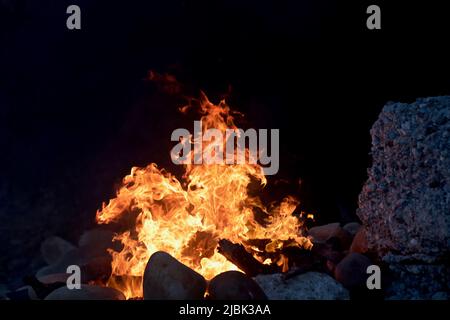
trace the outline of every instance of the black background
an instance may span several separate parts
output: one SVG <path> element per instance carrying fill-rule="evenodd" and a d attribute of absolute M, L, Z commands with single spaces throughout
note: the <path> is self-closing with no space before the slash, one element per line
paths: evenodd
<path fill-rule="evenodd" d="M 55 233 L 74 241 L 82 230 L 94 224 L 95 211 L 114 194 L 117 185 L 132 166 L 143 166 L 153 161 L 173 172 L 180 173 L 169 161 L 170 133 L 179 126 L 191 128 L 192 122 L 178 113 L 177 108 L 185 103 L 182 99 L 161 92 L 155 84 L 145 80 L 149 70 L 176 75 L 185 93 L 196 97 L 202 89 L 214 103 L 225 96 L 232 107 L 246 114 L 242 127 L 279 128 L 281 143 L 281 168 L 264 193 L 269 200 L 291 192 L 302 200 L 302 209 L 315 213 L 319 223 L 356 220 L 357 195 L 366 178 L 366 169 L 370 164 L 370 128 L 384 104 L 389 101 L 412 102 L 418 97 L 450 94 L 449 31 L 450 13 L 441 2 L 298 0 L 272 1 L 257 0 L 189 1 L 172 0 L 164 1 L 38 1 L 1 1 L 0 22 L 1 33 L 0 54 L 0 218 L 1 255 L 0 282 L 12 280 L 5 275 L 26 273 L 42 238 Z M 82 14 L 82 30 L 72 31 L 66 29 L 66 7 L 71 4 L 80 5 Z M 369 4 L 378 4 L 382 11 L 382 30 L 366 29 L 366 9 Z M 288 183 L 273 183 L 278 179 L 286 179 Z"/>
<path fill-rule="evenodd" d="M 31 301 L 25 306 L 23 302 L 17 301 L 0 301 L 0 306 L 5 310 L 9 309 L 15 314 L 25 313 L 32 311 L 44 315 L 49 319 L 58 319 L 69 315 L 75 318 L 85 317 L 86 315 L 104 317 L 115 319 L 127 318 L 149 314 L 156 316 L 182 320 L 201 319 L 284 319 L 291 317 L 311 317 L 332 318 L 337 314 L 341 314 L 350 319 L 357 319 L 366 318 L 369 313 L 373 317 L 382 318 L 389 314 L 400 314 L 409 319 L 421 319 L 424 314 L 432 311 L 443 315 L 448 308 L 448 301 L 368 301 L 251 301 L 228 301 L 224 302 L 218 301 L 129 301 Z M 258 305 L 264 309 L 267 304 L 271 314 L 235 315 L 231 316 L 223 314 L 230 305 L 253 305 L 255 311 Z M 179 315 L 181 307 L 186 309 L 186 305 L 193 307 L 212 307 L 220 312 L 215 312 L 209 318 L 204 315 Z"/>

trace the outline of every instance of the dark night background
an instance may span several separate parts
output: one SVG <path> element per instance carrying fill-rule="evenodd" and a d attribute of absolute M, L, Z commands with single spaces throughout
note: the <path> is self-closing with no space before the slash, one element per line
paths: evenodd
<path fill-rule="evenodd" d="M 280 128 L 281 164 L 279 174 L 270 180 L 284 179 L 290 181 L 267 188 L 267 197 L 280 198 L 281 194 L 294 193 L 302 200 L 302 209 L 316 213 L 319 223 L 354 220 L 358 194 L 366 178 L 366 169 L 370 164 L 370 128 L 386 101 L 412 101 L 418 97 L 450 94 L 449 31 L 450 11 L 432 1 L 424 1 L 414 4 L 409 1 L 376 1 L 291 0 L 277 1 L 249 0 L 195 1 L 167 0 L 163 1 L 1 0 L 0 9 L 0 283 L 15 284 L 19 278 L 40 265 L 36 258 L 40 242 L 47 236 L 55 234 L 75 242 L 82 230 L 93 226 L 96 210 L 113 195 L 122 178 L 132 167 L 155 162 L 171 171 L 180 170 L 169 163 L 170 133 L 177 127 L 192 128 L 192 122 L 176 111 L 185 101 L 165 93 L 154 83 L 145 80 L 149 70 L 174 74 L 183 85 L 185 93 L 195 97 L 202 89 L 214 103 L 226 94 L 229 105 L 246 114 L 243 127 Z M 66 7 L 71 4 L 80 5 L 82 13 L 82 28 L 79 32 L 66 30 Z M 366 30 L 366 9 L 369 4 L 379 4 L 382 11 L 382 30 Z"/>

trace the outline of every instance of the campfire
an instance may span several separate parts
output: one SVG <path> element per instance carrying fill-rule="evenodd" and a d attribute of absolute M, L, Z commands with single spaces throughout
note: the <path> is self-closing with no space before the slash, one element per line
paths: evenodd
<path fill-rule="evenodd" d="M 313 244 L 304 235 L 303 220 L 312 216 L 296 211 L 300 201 L 290 195 L 267 206 L 254 190 L 265 186 L 267 182 L 262 166 L 254 161 L 248 161 L 244 164 L 206 163 L 198 164 L 184 163 L 184 173 L 181 179 L 152 163 L 144 168 L 134 167 L 124 179 L 116 197 L 98 211 L 96 217 L 99 224 L 117 223 L 123 227 L 114 239 L 122 243 L 123 247 L 121 251 L 109 250 L 112 257 L 112 273 L 106 285 L 121 291 L 127 299 L 143 297 L 143 274 L 150 257 L 157 251 L 164 251 L 208 280 L 226 271 L 241 270 L 252 276 L 261 273 L 286 272 L 292 264 L 286 252 L 291 248 L 309 250 Z M 236 129 L 235 120 L 238 113 L 232 111 L 224 100 L 215 105 L 203 95 L 197 103 L 179 109 L 184 113 L 192 109 L 200 114 L 202 133 L 209 129 L 216 129 L 225 134 L 227 129 Z M 226 139 L 218 144 L 216 140 L 206 141 L 200 136 L 191 136 L 191 141 L 182 142 L 202 143 L 202 153 L 226 152 Z M 185 156 L 188 160 L 198 156 L 194 150 Z M 252 155 L 246 147 L 245 153 L 247 160 L 251 160 Z M 237 149 L 226 156 L 237 157 Z"/>
<path fill-rule="evenodd" d="M 389 206 L 392 196 L 406 203 L 411 191 L 403 186 L 403 181 L 416 181 L 428 195 L 440 194 L 444 198 L 445 189 L 438 189 L 438 177 L 425 164 L 435 156 L 431 151 L 447 142 L 449 97 L 425 98 L 411 105 L 387 104 L 372 129 L 374 163 L 369 172 L 369 179 L 361 192 L 358 213 L 364 222 L 338 222 L 312 226 L 312 215 L 299 211 L 299 201 L 290 195 L 271 203 L 260 191 L 268 183 L 263 164 L 254 161 L 251 148 L 244 149 L 246 163 L 194 163 L 200 149 L 213 157 L 226 153 L 227 159 L 239 157 L 238 150 L 226 148 L 227 140 L 209 140 L 204 138 L 206 130 L 215 129 L 218 136 L 236 127 L 235 114 L 223 100 L 217 106 L 203 96 L 198 102 L 180 110 L 200 113 L 200 133 L 181 138 L 180 145 L 201 143 L 201 148 L 178 149 L 184 161 L 184 174 L 179 178 L 152 163 L 144 168 L 133 168 L 117 192 L 117 196 L 97 212 L 98 227 L 83 232 L 76 244 L 56 236 L 48 237 L 41 245 L 40 256 L 47 264 L 23 279 L 24 286 L 0 295 L 0 299 L 93 300 L 153 299 L 162 300 L 286 300 L 391 299 L 418 297 L 447 300 L 447 282 L 432 280 L 446 277 L 449 268 L 439 260 L 445 257 L 448 225 L 442 224 L 441 232 L 424 232 L 415 222 L 391 218 L 406 216 L 410 209 Z M 411 205 L 431 208 L 414 213 L 422 221 L 439 221 L 448 211 L 439 201 L 416 190 L 416 197 L 422 201 Z M 406 139 L 413 145 L 430 138 L 420 157 L 411 159 L 408 144 L 397 142 Z M 379 174 L 383 169 L 407 177 L 386 190 L 387 175 Z M 438 168 L 448 177 L 446 158 L 442 157 Z M 411 230 L 412 242 L 408 233 L 391 234 L 393 220 L 397 230 Z M 393 144 L 391 136 L 400 128 L 406 131 Z M 437 180 L 422 180 L 427 174 Z M 402 163 L 405 169 L 398 170 L 397 163 Z M 433 274 L 431 278 L 423 278 L 423 274 Z M 410 121 L 416 121 L 417 125 L 410 125 Z"/>

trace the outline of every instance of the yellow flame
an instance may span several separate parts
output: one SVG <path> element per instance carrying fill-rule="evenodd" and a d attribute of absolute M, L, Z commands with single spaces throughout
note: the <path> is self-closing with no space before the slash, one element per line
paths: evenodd
<path fill-rule="evenodd" d="M 233 165 L 217 164 L 185 165 L 185 174 L 181 183 L 177 178 L 152 163 L 144 168 L 132 168 L 131 173 L 125 177 L 116 197 L 96 213 L 98 223 L 108 223 L 132 217 L 133 221 L 130 228 L 116 237 L 124 246 L 122 252 L 110 251 L 112 258 L 112 275 L 107 285 L 122 291 L 127 298 L 142 297 L 142 276 L 149 257 L 155 252 L 161 250 L 167 252 L 180 261 L 209 279 L 222 272 L 230 270 L 237 270 L 237 267 L 223 257 L 216 250 L 219 239 L 226 239 L 243 245 L 251 252 L 257 253 L 245 242 L 251 239 L 270 239 L 265 250 L 272 253 L 284 245 L 283 241 L 290 241 L 298 246 L 311 247 L 309 240 L 301 236 L 299 230 L 301 225 L 298 219 L 292 214 L 299 202 L 292 197 L 287 197 L 277 206 L 269 209 L 264 206 L 258 196 L 248 195 L 248 187 L 252 179 L 264 186 L 267 181 L 259 164 L 237 164 Z M 228 128 L 236 128 L 229 106 L 223 101 L 218 105 L 214 105 L 204 96 L 200 106 L 203 130 L 215 128 L 224 132 Z M 277 260 L 260 258 L 255 254 L 256 258 L 267 264 L 275 263 L 283 267 L 284 272 L 287 267 L 287 259 L 281 254 Z M 264 227 L 256 221 L 253 213 L 255 207 L 268 215 Z M 207 150 L 209 142 L 203 142 L 203 150 Z"/>

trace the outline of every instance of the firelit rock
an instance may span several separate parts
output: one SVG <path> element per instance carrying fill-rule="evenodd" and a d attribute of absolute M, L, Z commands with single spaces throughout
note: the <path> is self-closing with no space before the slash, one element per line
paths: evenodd
<path fill-rule="evenodd" d="M 254 278 L 266 294 L 270 300 L 349 300 L 349 291 L 334 279 L 325 273 L 313 272 L 308 272 L 286 280 L 285 281 L 283 274 L 259 275 Z"/>
<path fill-rule="evenodd" d="M 149 300 L 180 300 L 189 299 L 194 300 L 203 298 L 205 294 L 207 284 L 205 279 L 201 275 L 178 261 L 170 255 L 160 251 L 153 254 L 148 261 L 144 274 L 143 289 L 144 299 Z"/>
<path fill-rule="evenodd" d="M 395 252 L 403 256 L 427 262 L 433 262 L 449 253 L 450 243 L 450 97 L 422 98 L 411 104 L 399 103 L 390 103 L 385 106 L 371 130 L 373 166 L 368 170 L 369 177 L 359 197 L 359 208 L 357 213 L 367 230 L 367 237 L 369 248 L 374 248 L 382 258 L 389 252 Z"/>
<path fill-rule="evenodd" d="M 64 286 L 55 290 L 48 295 L 44 300 L 125 300 L 124 295 L 119 291 L 115 289 L 107 287 L 103 287 L 91 285 L 86 285 L 82 284 L 80 289 L 75 289 L 71 290 Z"/>
<path fill-rule="evenodd" d="M 371 129 L 373 166 L 368 170 L 368 178 L 359 197 L 359 208 L 356 212 L 365 226 L 369 250 L 374 250 L 382 260 L 388 264 L 394 275 L 393 289 L 390 294 L 397 297 L 431 298 L 438 290 L 443 291 L 450 290 L 445 282 L 448 277 L 445 260 L 450 250 L 450 96 L 418 99 L 415 103 L 390 103 L 385 106 Z M 420 291 L 414 289 L 417 285 L 414 272 L 428 274 L 422 282 Z M 422 283 L 427 279 L 445 279 L 437 282 Z M 432 286 L 438 283 L 442 284 L 437 289 Z M 406 269 L 405 262 L 410 266 Z"/>
<path fill-rule="evenodd" d="M 364 287 L 368 278 L 367 269 L 372 263 L 371 263 L 370 259 L 363 255 L 358 253 L 350 253 L 343 259 L 338 263 L 334 271 L 335 279 L 345 286 L 347 288 L 351 288 Z"/>
<path fill-rule="evenodd" d="M 314 241 L 320 242 L 324 242 L 333 235 L 337 233 L 341 230 L 340 224 L 338 223 L 330 223 L 325 225 L 313 227 L 312 228 L 308 230 L 308 235 L 312 237 Z"/>
<path fill-rule="evenodd" d="M 209 298 L 213 300 L 265 300 L 267 298 L 260 286 L 251 278 L 241 272 L 235 271 L 228 271 L 218 275 L 211 280 L 208 288 Z"/>
<path fill-rule="evenodd" d="M 366 232 L 364 228 L 360 228 L 359 230 L 354 237 L 352 243 L 350 247 L 350 252 L 361 253 L 366 253 L 368 250 L 367 240 L 366 236 Z"/>
<path fill-rule="evenodd" d="M 345 230 L 341 227 L 339 223 L 331 223 L 325 225 L 314 227 L 308 230 L 308 235 L 312 237 L 313 242 L 323 243 L 333 239 L 337 241 L 342 250 L 348 249 L 351 243 L 352 239 L 351 235 Z"/>

